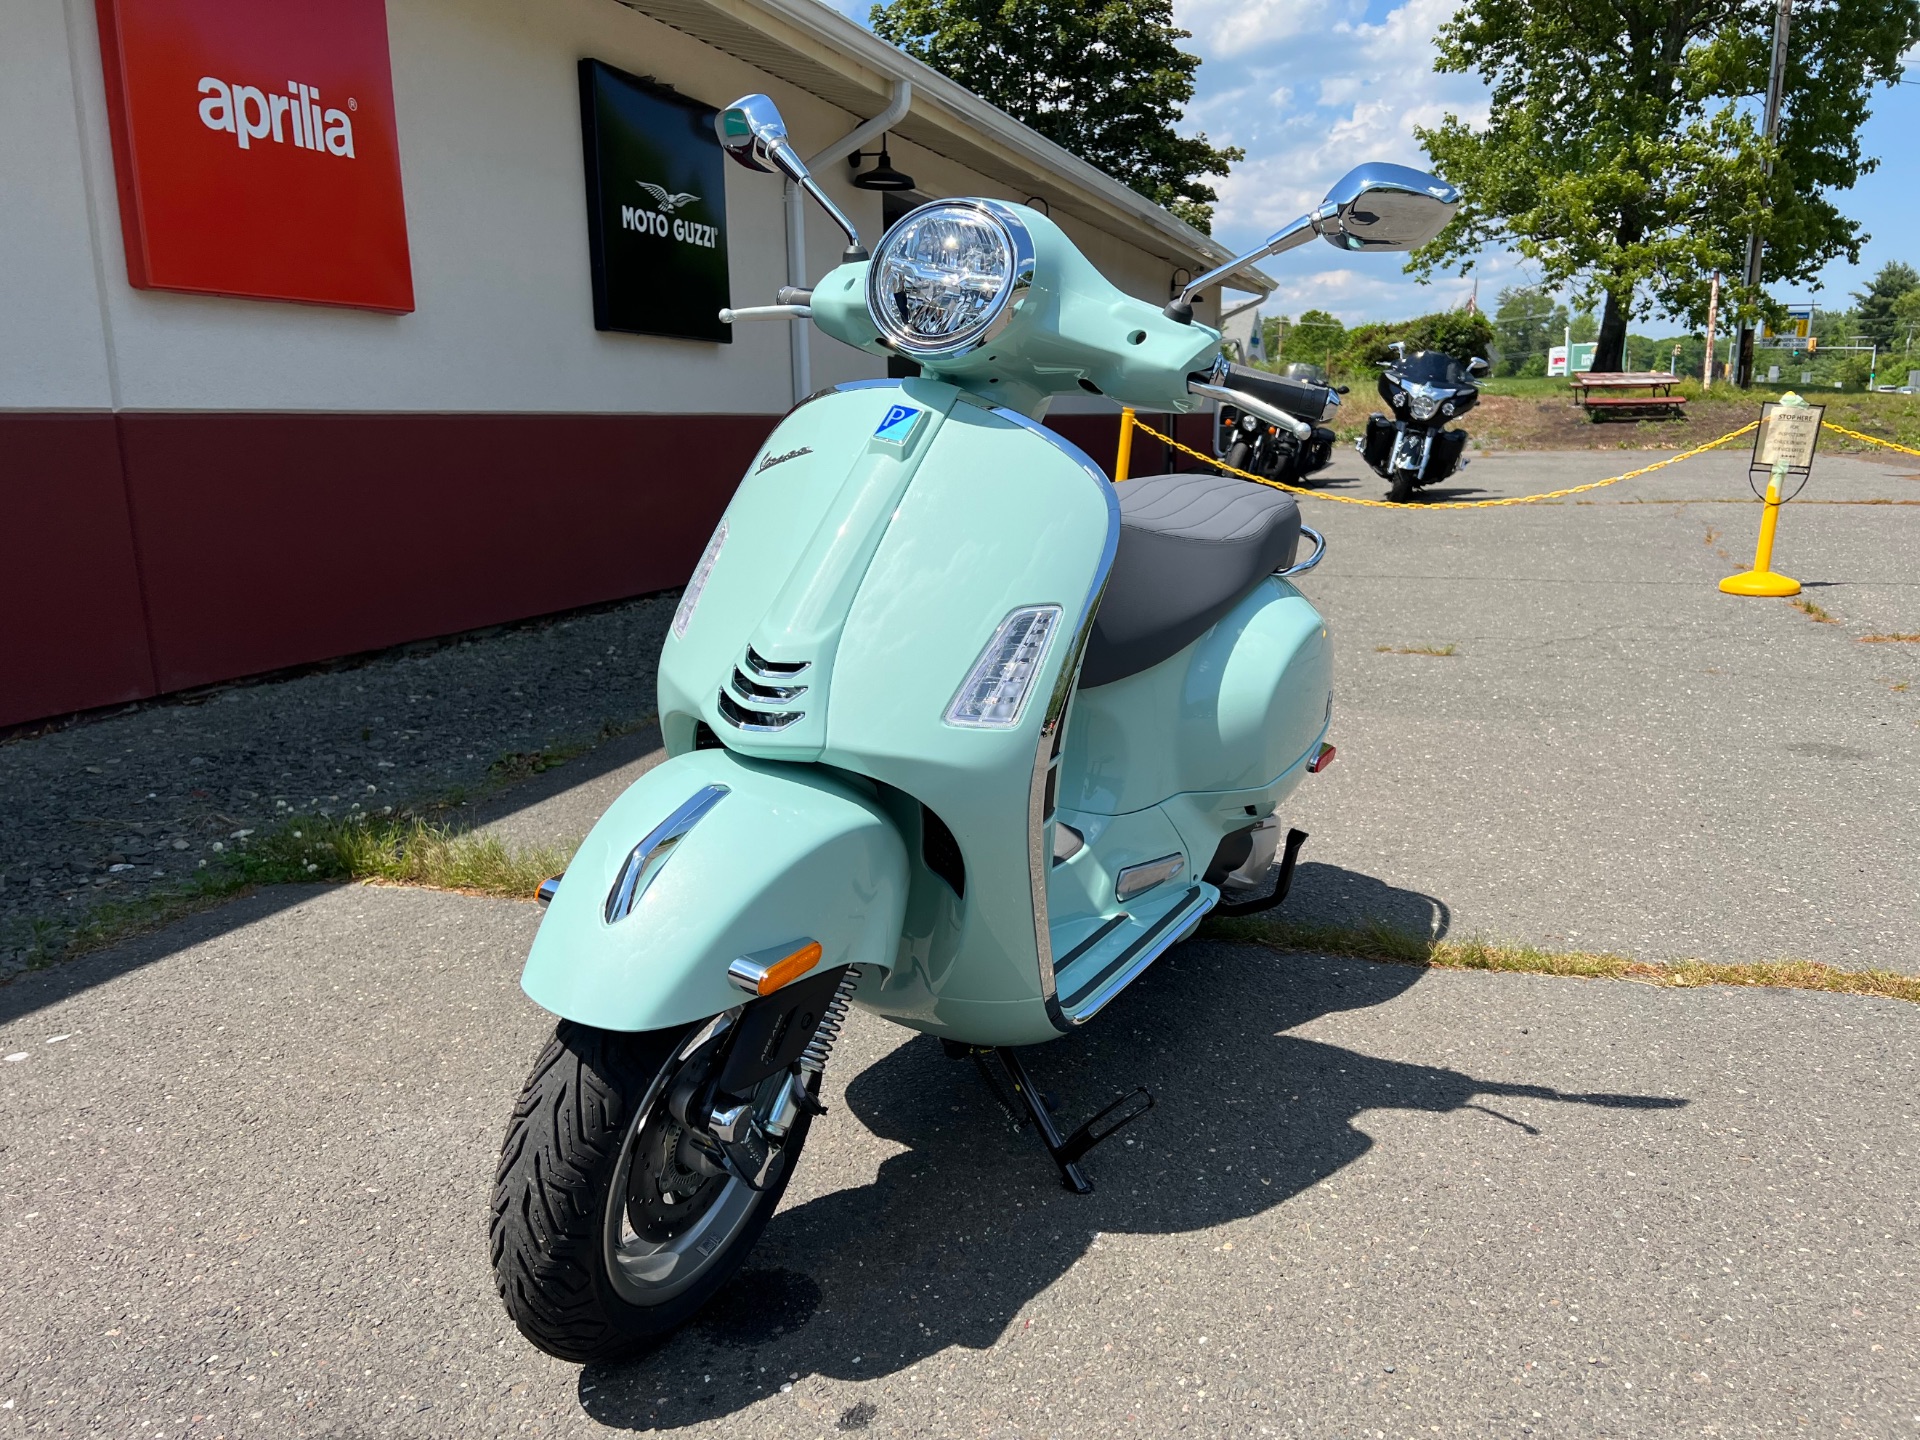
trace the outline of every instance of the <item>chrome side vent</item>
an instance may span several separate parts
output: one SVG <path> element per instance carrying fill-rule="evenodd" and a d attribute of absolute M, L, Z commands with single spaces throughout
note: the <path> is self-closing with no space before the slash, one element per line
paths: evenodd
<path fill-rule="evenodd" d="M 779 681 L 801 673 L 810 668 L 810 662 L 781 662 L 769 661 L 762 657 L 749 645 L 746 649 L 744 667 L 746 671 L 763 680 Z"/>
<path fill-rule="evenodd" d="M 749 708 L 735 701 L 723 688 L 717 695 L 718 710 L 724 721 L 741 730 L 751 733 L 776 733 L 805 717 L 805 711 L 769 711 Z"/>
<path fill-rule="evenodd" d="M 768 702 L 784 704 L 806 693 L 808 687 L 804 685 L 768 685 L 749 679 L 741 669 L 734 669 L 730 679 L 731 690 L 738 699 L 748 702 Z"/>
<path fill-rule="evenodd" d="M 734 667 L 718 694 L 718 709 L 723 720 L 741 730 L 756 733 L 776 733 L 804 717 L 804 711 L 785 708 L 808 691 L 808 685 L 791 683 L 794 677 L 810 669 L 811 662 L 771 662 L 748 646 L 741 662 Z"/>

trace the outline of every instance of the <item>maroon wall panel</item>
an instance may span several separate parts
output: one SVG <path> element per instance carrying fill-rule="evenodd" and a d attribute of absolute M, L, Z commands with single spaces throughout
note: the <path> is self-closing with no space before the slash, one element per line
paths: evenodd
<path fill-rule="evenodd" d="M 0 725 L 143 698 L 155 693 L 113 415 L 102 414 L 0 415 Z"/>
<path fill-rule="evenodd" d="M 683 582 L 751 458 L 777 416 L 124 414 L 120 417 L 129 493 L 139 543 L 158 685 L 167 691 L 666 588 Z"/>
<path fill-rule="evenodd" d="M 1117 414 L 1065 414 L 1047 418 L 1047 425 L 1084 451 L 1111 477 L 1117 453 L 1120 420 Z M 1212 454 L 1212 412 L 1176 416 L 1142 412 L 1139 418 L 1156 429 L 1205 454 Z M 1130 463 L 1131 477 L 1165 473 L 1167 448 L 1136 430 Z M 1189 457 L 1175 453 L 1176 469 L 1186 471 L 1206 468 Z"/>

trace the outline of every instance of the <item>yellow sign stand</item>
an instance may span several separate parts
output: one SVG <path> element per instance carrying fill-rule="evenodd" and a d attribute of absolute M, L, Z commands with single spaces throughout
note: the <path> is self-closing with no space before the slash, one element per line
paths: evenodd
<path fill-rule="evenodd" d="M 1779 510 L 1783 502 L 1780 487 L 1789 474 L 1799 474 L 1803 483 L 1810 470 L 1824 407 L 1813 406 L 1791 391 L 1777 403 L 1764 404 L 1751 469 L 1771 467 L 1753 567 L 1750 571 L 1728 576 L 1718 584 L 1723 593 L 1761 597 L 1786 597 L 1800 593 L 1799 581 L 1772 571 L 1771 563 Z"/>

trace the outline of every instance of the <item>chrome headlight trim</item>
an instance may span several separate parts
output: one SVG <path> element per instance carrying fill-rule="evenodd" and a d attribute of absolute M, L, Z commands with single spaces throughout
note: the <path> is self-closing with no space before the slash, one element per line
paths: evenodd
<path fill-rule="evenodd" d="M 1443 400 L 1452 394 L 1446 387 L 1417 383 L 1406 386 L 1410 399 L 1410 412 L 1413 419 L 1425 420 L 1433 417 Z"/>
<path fill-rule="evenodd" d="M 998 337 L 1016 314 L 1032 284 L 1036 261 L 1033 237 L 1020 217 L 1009 206 L 986 199 L 936 200 L 907 213 L 883 239 L 868 266 L 866 294 L 869 315 L 884 342 L 904 355 L 923 360 L 951 359 L 973 352 Z M 1008 248 L 1010 258 L 1009 281 L 984 312 L 960 332 L 932 343 L 905 329 L 881 301 L 880 279 L 890 243 L 913 221 L 936 209 L 967 211 L 986 219 L 997 229 Z"/>

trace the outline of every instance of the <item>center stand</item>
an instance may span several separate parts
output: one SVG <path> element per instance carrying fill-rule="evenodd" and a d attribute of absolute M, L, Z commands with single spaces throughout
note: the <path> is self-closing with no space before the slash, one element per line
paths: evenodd
<path fill-rule="evenodd" d="M 1035 1085 L 1018 1053 L 1010 1047 L 972 1047 L 942 1039 L 943 1050 L 952 1058 L 971 1057 L 990 1091 L 1015 1120 L 1031 1122 L 1049 1156 L 1058 1168 L 1064 1185 L 1076 1194 L 1092 1194 L 1093 1185 L 1078 1162 L 1092 1149 L 1154 1107 L 1154 1098 L 1143 1086 L 1118 1097 L 1066 1137 L 1061 1136 L 1053 1120 L 1051 1102 Z M 988 1064 L 989 1056 L 996 1057 L 1013 1089 L 1015 1101 L 1008 1101 Z M 1122 1113 L 1103 1126 L 1117 1111 Z"/>

